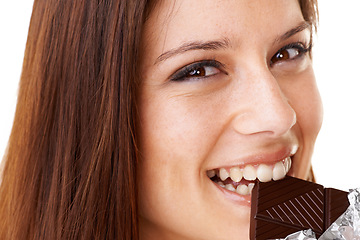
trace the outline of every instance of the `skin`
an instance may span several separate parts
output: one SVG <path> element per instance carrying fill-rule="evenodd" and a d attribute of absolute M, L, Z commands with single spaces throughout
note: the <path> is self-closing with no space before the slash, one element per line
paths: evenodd
<path fill-rule="evenodd" d="M 139 183 L 140 239 L 151 239 L 249 239 L 250 208 L 247 200 L 234 193 L 219 189 L 206 175 L 206 171 L 222 167 L 243 166 L 250 163 L 255 165 L 264 162 L 275 162 L 295 151 L 292 161 L 291 175 L 305 179 L 309 171 L 314 144 L 322 122 L 322 109 L 309 54 L 305 53 L 292 58 L 285 58 L 275 62 L 273 56 L 283 47 L 291 43 L 301 42 L 305 46 L 310 44 L 310 32 L 308 28 L 287 37 L 283 34 L 302 24 L 304 20 L 297 0 L 196 0 L 177 1 L 167 0 L 157 4 L 146 23 L 143 38 L 141 70 L 142 78 L 138 95 L 138 103 L 140 118 L 140 147 L 141 157 L 138 174 Z M 194 77 L 179 81 L 171 81 L 171 76 L 185 66 L 203 60 L 214 60 L 221 63 L 220 67 L 205 66 L 206 77 Z M 189 49 L 171 55 L 163 53 L 179 48 L 187 42 L 219 41 L 225 45 L 216 49 Z"/>

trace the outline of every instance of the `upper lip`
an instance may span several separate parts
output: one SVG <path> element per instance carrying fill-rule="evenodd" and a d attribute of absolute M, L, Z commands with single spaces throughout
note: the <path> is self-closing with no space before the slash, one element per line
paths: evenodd
<path fill-rule="evenodd" d="M 222 162 L 221 166 L 216 166 L 212 168 L 209 168 L 209 170 L 213 169 L 226 168 L 235 166 L 239 166 L 263 164 L 272 164 L 276 162 L 280 161 L 288 157 L 290 157 L 294 155 L 298 149 L 298 145 L 291 145 L 287 146 L 284 146 L 274 151 L 261 152 L 256 154 L 250 154 L 241 158 L 236 159 L 228 161 Z"/>

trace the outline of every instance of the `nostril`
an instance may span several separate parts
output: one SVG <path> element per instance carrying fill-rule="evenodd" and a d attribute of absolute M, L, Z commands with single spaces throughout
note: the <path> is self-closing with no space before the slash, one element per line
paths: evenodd
<path fill-rule="evenodd" d="M 249 83 L 246 87 L 246 92 L 240 92 L 243 94 L 234 96 L 233 110 L 230 124 L 236 132 L 245 135 L 249 135 L 263 132 L 272 133 L 272 135 L 281 135 L 288 131 L 296 122 L 296 114 L 293 107 L 290 102 L 288 97 L 281 87 L 279 81 L 266 69 L 255 68 L 256 72 L 248 75 Z"/>
<path fill-rule="evenodd" d="M 287 132 L 295 125 L 297 120 L 295 112 L 291 105 L 287 102 L 276 103 L 271 104 L 269 103 L 263 106 L 255 106 L 251 109 L 247 110 L 247 112 L 237 115 L 233 120 L 232 124 L 235 131 L 239 133 L 244 135 L 248 135 L 265 132 L 271 133 L 274 135 L 281 136 Z"/>

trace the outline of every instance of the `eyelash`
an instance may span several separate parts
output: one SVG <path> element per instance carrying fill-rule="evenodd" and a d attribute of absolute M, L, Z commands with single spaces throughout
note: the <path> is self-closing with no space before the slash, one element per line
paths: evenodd
<path fill-rule="evenodd" d="M 196 62 L 186 66 L 176 71 L 170 78 L 171 81 L 180 81 L 188 79 L 187 75 L 189 75 L 192 71 L 205 67 L 213 67 L 217 69 L 223 69 L 224 65 L 219 62 L 215 60 L 205 60 L 197 62 Z M 200 77 L 194 77 L 195 79 L 202 78 L 206 78 L 212 76 L 211 74 L 210 76 Z"/>
<path fill-rule="evenodd" d="M 295 48 L 296 49 L 299 51 L 298 55 L 297 55 L 291 59 L 283 60 L 279 60 L 280 62 L 283 61 L 290 61 L 295 60 L 301 57 L 306 53 L 311 51 L 312 45 L 313 44 L 305 44 L 301 42 L 294 42 L 296 43 L 291 43 L 285 46 L 280 49 L 274 54 L 270 60 L 270 66 L 272 66 L 275 64 L 272 59 L 282 52 L 282 51 Z"/>
<path fill-rule="evenodd" d="M 177 70 L 174 74 L 170 76 L 170 81 L 174 81 L 177 82 L 184 81 L 192 79 L 201 79 L 213 76 L 216 74 L 209 75 L 211 76 L 195 77 L 188 77 L 188 75 L 192 73 L 191 72 L 204 67 L 213 67 L 220 70 L 221 72 L 224 67 L 225 66 L 223 64 L 215 60 L 205 60 L 197 62 L 196 62 L 181 68 L 181 69 Z M 276 52 L 271 58 L 270 62 L 270 66 L 272 66 L 277 63 L 275 61 L 275 63 L 271 60 L 276 56 L 282 51 L 294 48 L 298 50 L 299 54 L 294 57 L 295 58 L 284 60 L 279 60 L 280 62 L 285 61 L 291 61 L 297 59 L 301 57 L 306 53 L 310 51 L 311 51 L 312 45 L 312 44 L 307 45 L 300 42 L 294 42 L 296 43 L 291 43 L 283 47 Z"/>

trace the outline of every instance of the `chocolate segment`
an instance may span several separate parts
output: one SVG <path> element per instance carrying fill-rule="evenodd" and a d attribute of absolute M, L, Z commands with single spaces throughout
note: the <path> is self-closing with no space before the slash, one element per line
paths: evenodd
<path fill-rule="evenodd" d="M 324 231 L 334 222 L 336 221 L 339 216 L 345 212 L 349 205 L 348 202 L 348 197 L 347 199 L 348 192 L 347 192 L 332 188 L 326 188 L 325 190 L 326 208 L 325 212 L 327 213 L 327 217 L 324 220 L 325 227 Z"/>
<path fill-rule="evenodd" d="M 326 229 L 334 221 L 348 208 L 347 193 L 336 189 L 325 189 L 322 185 L 287 176 L 284 180 L 274 181 L 264 183 L 260 182 L 256 183 L 252 192 L 250 228 L 250 239 L 255 240 L 284 238 L 290 234 L 301 230 L 312 229 L 319 237 Z"/>

